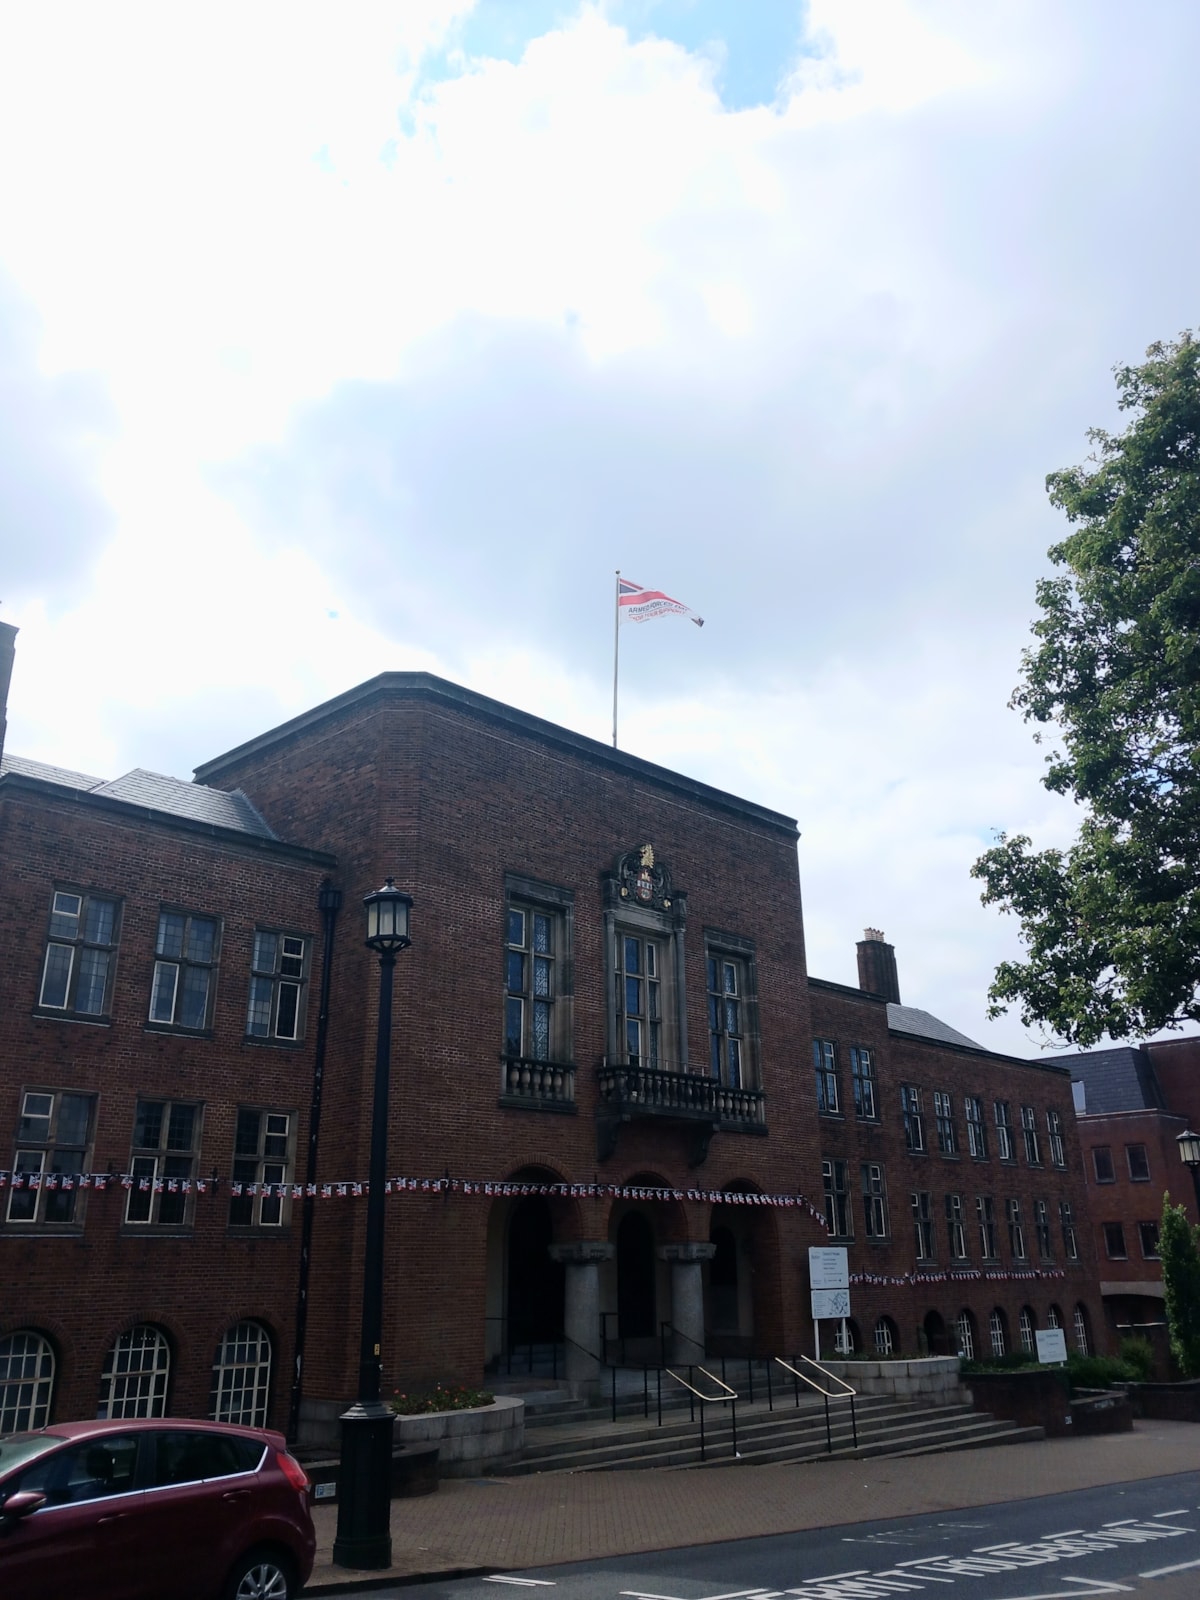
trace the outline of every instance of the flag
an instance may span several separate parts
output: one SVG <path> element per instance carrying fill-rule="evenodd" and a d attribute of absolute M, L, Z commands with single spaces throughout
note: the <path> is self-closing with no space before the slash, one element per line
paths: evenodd
<path fill-rule="evenodd" d="M 705 621 L 687 607 L 659 590 L 643 588 L 621 577 L 618 581 L 618 600 L 619 616 L 622 621 L 641 622 L 669 614 L 676 614 L 688 617 L 696 625 L 702 627 Z"/>

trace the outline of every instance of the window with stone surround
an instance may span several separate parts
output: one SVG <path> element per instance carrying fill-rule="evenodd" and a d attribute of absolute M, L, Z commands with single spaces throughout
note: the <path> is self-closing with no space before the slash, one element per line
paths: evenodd
<path fill-rule="evenodd" d="M 573 891 L 506 873 L 505 888 L 503 1037 L 501 1056 L 501 1103 L 549 1109 L 572 1109 L 575 1098 L 572 1028 L 573 962 Z"/>
<path fill-rule="evenodd" d="M 53 892 L 49 928 L 38 999 L 39 1008 L 64 1015 L 99 1020 L 109 1012 L 119 933 L 120 900 L 113 897 L 62 887 Z"/>
<path fill-rule="evenodd" d="M 219 945 L 219 924 L 216 918 L 192 914 L 181 910 L 163 909 L 159 916 L 149 1014 L 151 1024 L 196 1032 L 205 1031 L 211 1023 Z"/>
<path fill-rule="evenodd" d="M 852 1082 L 856 1117 L 865 1120 L 875 1120 L 877 1116 L 876 1076 L 873 1053 L 868 1047 L 854 1046 L 850 1050 Z"/>
<path fill-rule="evenodd" d="M 853 1230 L 848 1179 L 848 1164 L 845 1160 L 825 1159 L 822 1163 L 825 1211 L 830 1238 L 848 1239 L 853 1237 Z"/>
<path fill-rule="evenodd" d="M 827 1039 L 813 1038 L 813 1057 L 817 1106 L 818 1112 L 830 1115 L 840 1115 L 841 1109 L 835 1042 Z"/>
<path fill-rule="evenodd" d="M 80 1226 L 84 1201 L 78 1186 L 79 1175 L 89 1170 L 97 1097 L 63 1090 L 26 1089 L 22 1094 L 6 1218 L 10 1224 L 30 1227 Z"/>
<path fill-rule="evenodd" d="M 900 1092 L 902 1115 L 907 1149 L 911 1152 L 922 1153 L 925 1149 L 924 1127 L 919 1088 L 912 1086 L 902 1086 Z"/>
<path fill-rule="evenodd" d="M 966 1096 L 964 1102 L 968 1139 L 969 1154 L 975 1159 L 986 1159 L 988 1153 L 987 1138 L 982 1099 L 976 1096 Z"/>
<path fill-rule="evenodd" d="M 861 1165 L 861 1175 L 866 1238 L 885 1239 L 889 1233 L 889 1223 L 885 1173 L 882 1163 L 864 1161 Z"/>

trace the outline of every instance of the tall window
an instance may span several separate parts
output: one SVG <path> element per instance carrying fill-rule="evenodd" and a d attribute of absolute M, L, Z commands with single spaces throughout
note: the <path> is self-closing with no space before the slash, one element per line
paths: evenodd
<path fill-rule="evenodd" d="M 875 1119 L 877 1115 L 876 1104 L 875 1068 L 872 1051 L 864 1047 L 852 1047 L 850 1051 L 853 1089 L 856 1116 L 865 1119 Z"/>
<path fill-rule="evenodd" d="M 966 1259 L 968 1254 L 966 1236 L 963 1195 L 955 1193 L 945 1195 L 945 1208 L 950 1256 L 956 1260 Z"/>
<path fill-rule="evenodd" d="M 903 1086 L 900 1091 L 902 1113 L 907 1149 L 913 1152 L 923 1152 L 925 1148 L 925 1141 L 919 1089 L 913 1086 Z"/>
<path fill-rule="evenodd" d="M 988 1155 L 986 1128 L 984 1121 L 983 1103 L 979 1097 L 967 1096 L 965 1100 L 965 1109 L 969 1151 L 972 1158 L 983 1159 Z"/>
<path fill-rule="evenodd" d="M 80 1016 L 103 1016 L 109 1009 L 118 934 L 118 900 L 69 890 L 56 890 L 53 894 L 48 938 L 39 993 L 40 1007 Z"/>
<path fill-rule="evenodd" d="M 956 1338 L 957 1353 L 966 1360 L 973 1360 L 975 1356 L 975 1341 L 973 1321 L 969 1311 L 963 1310 L 955 1320 L 953 1325 Z"/>
<path fill-rule="evenodd" d="M 957 1140 L 953 1117 L 951 1095 L 946 1092 L 934 1092 L 934 1104 L 937 1138 L 939 1151 L 944 1154 L 957 1154 Z"/>
<path fill-rule="evenodd" d="M 101 1389 L 97 1416 L 102 1419 L 122 1419 L 159 1417 L 165 1414 L 170 1355 L 166 1340 L 160 1330 L 150 1325 L 139 1325 L 120 1335 L 107 1352 L 102 1370 Z"/>
<path fill-rule="evenodd" d="M 1040 1146 L 1037 1125 L 1036 1109 L 1032 1106 L 1023 1105 L 1021 1109 L 1021 1119 L 1026 1160 L 1031 1165 L 1036 1166 L 1041 1164 Z"/>
<path fill-rule="evenodd" d="M 707 996 L 710 1049 L 710 1068 L 712 1076 L 735 1088 L 743 1087 L 743 1077 L 745 968 L 740 960 L 726 955 L 710 954 L 707 960 Z"/>
<path fill-rule="evenodd" d="M 1079 1353 L 1086 1356 L 1090 1353 L 1090 1343 L 1088 1321 L 1086 1310 L 1082 1303 L 1077 1303 L 1074 1312 L 1073 1320 L 1076 1346 Z"/>
<path fill-rule="evenodd" d="M 826 1219 L 830 1237 L 850 1238 L 853 1234 L 848 1182 L 848 1165 L 844 1160 L 822 1160 L 822 1169 Z"/>
<path fill-rule="evenodd" d="M 1071 1204 L 1066 1201 L 1059 1201 L 1059 1214 L 1064 1246 L 1064 1254 L 1069 1261 L 1078 1259 L 1077 1239 Z"/>
<path fill-rule="evenodd" d="M 994 1104 L 994 1118 L 997 1138 L 998 1156 L 1001 1161 L 1015 1161 L 1015 1150 L 1009 1103 L 997 1100 Z"/>
<path fill-rule="evenodd" d="M 1010 1250 L 1014 1260 L 1024 1260 L 1026 1255 L 1025 1235 L 1019 1199 L 1010 1198 L 1006 1200 L 1006 1217 Z"/>
<path fill-rule="evenodd" d="M 255 931 L 246 1030 L 249 1037 L 295 1041 L 303 1037 L 305 981 L 307 976 L 307 940 L 302 936 L 259 929 Z"/>
<path fill-rule="evenodd" d="M 931 1260 L 935 1256 L 932 1208 L 932 1198 L 930 1192 L 919 1191 L 911 1193 L 911 1203 L 913 1216 L 915 1251 L 917 1261 Z"/>
<path fill-rule="evenodd" d="M 1159 1233 L 1160 1225 L 1156 1220 L 1138 1222 L 1140 1244 L 1143 1257 L 1148 1260 L 1159 1260 Z"/>
<path fill-rule="evenodd" d="M 1150 1171 L 1146 1148 L 1143 1143 L 1126 1145 L 1127 1166 L 1131 1182 L 1150 1182 Z"/>
<path fill-rule="evenodd" d="M 231 1226 L 281 1226 L 287 1213 L 286 1197 L 281 1191 L 289 1182 L 291 1159 L 291 1114 L 239 1107 L 237 1116 L 233 1170 L 233 1183 L 242 1186 L 242 1193 L 231 1195 L 229 1221 Z"/>
<path fill-rule="evenodd" d="M 192 1213 L 192 1191 L 200 1126 L 200 1108 L 192 1103 L 139 1100 L 136 1107 L 131 1156 L 132 1185 L 127 1194 L 126 1223 L 179 1226 L 189 1223 Z"/>
<path fill-rule="evenodd" d="M 813 1058 L 818 1112 L 829 1114 L 840 1114 L 840 1099 L 836 1060 L 835 1041 L 822 1039 L 813 1039 Z"/>
<path fill-rule="evenodd" d="M 1109 1259 L 1122 1260 L 1127 1259 L 1127 1252 L 1123 1224 L 1119 1222 L 1107 1222 L 1102 1225 L 1105 1244 L 1105 1252 Z"/>
<path fill-rule="evenodd" d="M 658 941 L 618 932 L 617 937 L 617 1000 L 618 1022 L 627 1060 L 630 1065 L 656 1068 L 663 1064 L 662 1037 L 661 949 Z"/>
<path fill-rule="evenodd" d="M 1021 1309 L 1018 1320 L 1019 1340 L 1022 1350 L 1027 1353 L 1033 1353 L 1035 1348 L 1035 1338 L 1036 1326 L 1033 1312 L 1030 1307 L 1026 1306 Z"/>
<path fill-rule="evenodd" d="M 993 1200 L 991 1196 L 976 1196 L 976 1210 L 982 1257 L 986 1260 L 998 1259 L 996 1227 Z"/>
<path fill-rule="evenodd" d="M 55 1373 L 55 1361 L 52 1347 L 43 1336 L 32 1330 L 24 1329 L 0 1338 L 0 1438 L 12 1433 L 38 1430 L 48 1425 Z"/>
<path fill-rule="evenodd" d="M 82 1220 L 76 1179 L 87 1169 L 94 1119 L 95 1097 L 61 1091 L 27 1090 L 23 1093 L 6 1220 L 16 1224 L 70 1225 Z"/>
<path fill-rule="evenodd" d="M 991 1352 L 994 1357 L 1003 1357 L 1006 1353 L 1007 1342 L 1005 1318 L 1003 1312 L 998 1308 L 994 1308 L 989 1316 L 989 1328 Z"/>
<path fill-rule="evenodd" d="M 267 1330 L 255 1321 L 241 1321 L 228 1330 L 217 1350 L 213 1366 L 209 1413 L 212 1420 L 261 1428 L 266 1426 L 272 1356 L 271 1341 Z"/>
<path fill-rule="evenodd" d="M 1046 1199 L 1036 1199 L 1034 1203 L 1034 1212 L 1035 1228 L 1039 1256 L 1044 1260 L 1051 1260 L 1053 1255 L 1049 1209 Z"/>
<path fill-rule="evenodd" d="M 194 1030 L 206 1029 L 210 1021 L 218 938 L 218 925 L 216 919 L 171 911 L 161 911 L 159 920 L 150 1008 L 150 1021 L 160 1024 Z"/>
<path fill-rule="evenodd" d="M 1092 1149 L 1092 1160 L 1095 1177 L 1097 1184 L 1107 1184 L 1115 1182 L 1115 1171 L 1110 1147 L 1104 1146 L 1097 1146 Z"/>
<path fill-rule="evenodd" d="M 885 1175 L 882 1164 L 873 1162 L 862 1163 L 861 1170 L 865 1227 L 867 1238 L 886 1238 L 889 1230 Z"/>
<path fill-rule="evenodd" d="M 556 918 L 548 911 L 510 904 L 507 914 L 505 1025 L 505 1053 L 507 1057 L 546 1061 L 552 1059 L 554 1051 L 554 1011 L 556 1000 Z"/>
<path fill-rule="evenodd" d="M 888 1316 L 882 1316 L 877 1320 L 873 1332 L 873 1341 L 875 1353 L 883 1357 L 890 1357 L 899 1347 L 898 1329 Z"/>
<path fill-rule="evenodd" d="M 1061 1117 L 1058 1110 L 1047 1110 L 1046 1116 L 1047 1134 L 1051 1163 L 1055 1166 L 1061 1168 L 1065 1166 L 1065 1151 Z"/>

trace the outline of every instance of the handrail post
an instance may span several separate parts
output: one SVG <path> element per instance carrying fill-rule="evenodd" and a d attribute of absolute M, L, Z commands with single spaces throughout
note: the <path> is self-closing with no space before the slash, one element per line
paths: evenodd
<path fill-rule="evenodd" d="M 753 1390 L 753 1361 L 751 1357 L 747 1357 L 747 1364 L 748 1392 L 748 1403 L 753 1404 L 754 1397 Z"/>
<path fill-rule="evenodd" d="M 643 1409 L 644 1419 L 648 1419 L 648 1368 L 643 1366 Z"/>
<path fill-rule="evenodd" d="M 657 1423 L 660 1428 L 662 1425 L 662 1367 L 657 1370 Z"/>
<path fill-rule="evenodd" d="M 773 1362 L 768 1358 L 767 1367 L 767 1383 L 769 1411 L 773 1413 L 773 1401 L 772 1372 Z"/>
<path fill-rule="evenodd" d="M 851 1410 L 853 1441 L 856 1450 L 858 1447 L 856 1417 L 855 1397 L 852 1393 L 850 1397 L 851 1405 Z"/>
<path fill-rule="evenodd" d="M 611 1380 L 611 1413 L 612 1421 L 615 1425 L 617 1418 L 617 1401 L 616 1366 L 610 1366 Z"/>
<path fill-rule="evenodd" d="M 705 1446 L 705 1402 L 701 1397 L 700 1408 L 700 1421 L 701 1459 L 702 1463 L 706 1460 Z"/>
<path fill-rule="evenodd" d="M 732 1446 L 734 1459 L 738 1458 L 737 1440 L 736 1399 L 731 1402 L 732 1430 Z"/>
<path fill-rule="evenodd" d="M 827 1395 L 824 1398 L 825 1417 L 827 1436 L 827 1453 L 832 1454 L 832 1441 L 831 1426 L 829 1404 L 829 1399 Z"/>

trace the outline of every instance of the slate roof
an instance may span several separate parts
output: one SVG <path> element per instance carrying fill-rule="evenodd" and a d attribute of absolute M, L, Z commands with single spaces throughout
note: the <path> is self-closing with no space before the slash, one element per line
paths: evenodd
<path fill-rule="evenodd" d="M 1072 1081 L 1084 1084 L 1087 1114 L 1095 1114 L 1146 1109 L 1165 1109 L 1165 1102 L 1148 1053 L 1135 1046 L 1125 1045 L 1056 1059 L 1070 1070 Z"/>
<path fill-rule="evenodd" d="M 104 779 L 75 772 L 31 759 L 5 753 L 0 762 L 0 776 L 10 771 L 18 775 L 83 791 L 93 790 L 104 784 Z"/>
<path fill-rule="evenodd" d="M 977 1050 L 985 1048 L 923 1009 L 888 1002 L 887 1007 L 889 1032 L 948 1043 Z"/>
<path fill-rule="evenodd" d="M 247 796 L 239 790 L 228 792 L 138 768 L 114 780 L 104 780 L 6 753 L 0 766 L 0 774 L 8 773 L 130 804 L 144 810 L 153 811 L 276 842 L 279 838 Z"/>

